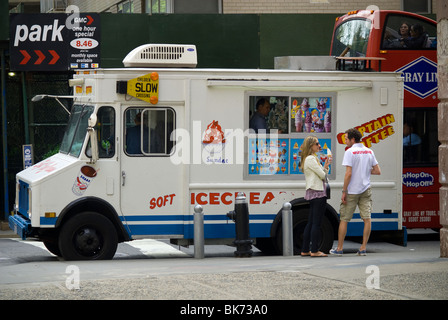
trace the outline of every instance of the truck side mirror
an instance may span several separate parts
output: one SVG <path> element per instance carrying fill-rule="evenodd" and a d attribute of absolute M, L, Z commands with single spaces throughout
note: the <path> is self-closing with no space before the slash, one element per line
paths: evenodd
<path fill-rule="evenodd" d="M 87 130 L 89 133 L 91 148 L 91 161 L 88 163 L 92 164 L 96 163 L 99 157 L 98 154 L 98 145 L 97 134 L 94 127 L 95 127 L 97 121 L 97 117 L 96 114 L 92 113 L 88 120 L 88 126 Z"/>
<path fill-rule="evenodd" d="M 88 126 L 92 128 L 95 127 L 95 126 L 97 122 L 97 118 L 96 114 L 92 113 L 89 118 L 88 121 Z"/>

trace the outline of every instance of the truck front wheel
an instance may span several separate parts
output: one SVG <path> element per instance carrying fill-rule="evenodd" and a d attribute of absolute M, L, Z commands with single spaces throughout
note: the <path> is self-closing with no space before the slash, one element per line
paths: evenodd
<path fill-rule="evenodd" d="M 95 212 L 82 212 L 69 219 L 62 227 L 59 238 L 59 246 L 62 256 L 66 260 L 105 260 L 112 259 L 116 251 L 118 243 L 118 237 L 114 226 L 110 220 L 104 216 Z"/>

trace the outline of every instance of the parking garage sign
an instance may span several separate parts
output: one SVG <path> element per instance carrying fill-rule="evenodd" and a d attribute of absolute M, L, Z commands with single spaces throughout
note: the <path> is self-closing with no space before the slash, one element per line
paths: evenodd
<path fill-rule="evenodd" d="M 11 70 L 18 71 L 64 71 L 72 69 L 87 69 L 98 68 L 100 63 L 100 26 L 99 15 L 87 13 L 67 14 L 11 14 L 10 19 L 10 34 Z"/>

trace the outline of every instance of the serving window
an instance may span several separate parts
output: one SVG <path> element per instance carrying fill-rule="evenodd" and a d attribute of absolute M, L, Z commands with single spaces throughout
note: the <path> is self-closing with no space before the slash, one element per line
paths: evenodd
<path fill-rule="evenodd" d="M 247 150 L 248 164 L 246 177 L 271 177 L 275 179 L 304 178 L 303 172 L 299 169 L 301 160 L 301 147 L 304 140 L 308 135 L 315 135 L 320 141 L 322 149 L 317 155 L 323 164 L 333 148 L 334 125 L 333 116 L 335 109 L 335 93 L 311 93 L 295 94 L 276 93 L 261 95 L 257 93 L 247 93 L 248 115 L 248 127 L 250 131 Z M 330 176 L 332 176 L 331 165 L 330 168 Z"/>

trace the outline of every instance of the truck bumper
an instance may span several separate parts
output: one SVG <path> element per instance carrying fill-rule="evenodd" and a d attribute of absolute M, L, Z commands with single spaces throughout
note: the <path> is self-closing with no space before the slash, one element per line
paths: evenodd
<path fill-rule="evenodd" d="M 16 215 L 10 216 L 9 217 L 9 227 L 18 235 L 24 240 L 25 240 L 27 235 L 30 233 L 31 227 L 31 221 L 28 219 L 24 218 L 17 214 Z"/>

